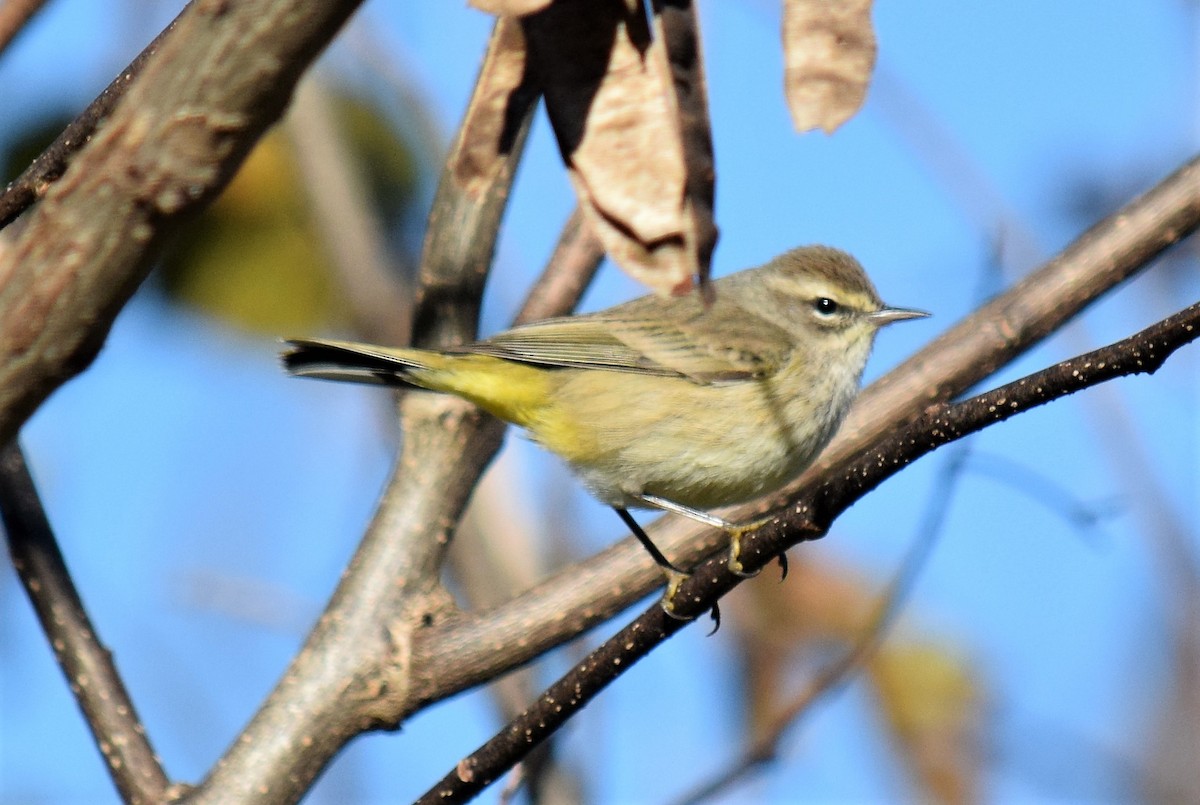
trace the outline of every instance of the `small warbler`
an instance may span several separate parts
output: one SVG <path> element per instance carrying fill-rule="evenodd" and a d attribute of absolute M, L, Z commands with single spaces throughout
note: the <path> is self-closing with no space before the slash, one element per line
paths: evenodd
<path fill-rule="evenodd" d="M 730 567 L 740 574 L 739 537 L 755 525 L 737 525 L 706 513 L 705 509 L 739 503 L 776 490 L 807 467 L 833 435 L 853 401 L 876 331 L 887 323 L 929 315 L 920 311 L 884 306 L 857 260 L 839 249 L 809 245 L 786 252 L 763 266 L 739 272 L 713 282 L 714 301 L 706 305 L 698 293 L 669 298 L 647 296 L 598 312 L 523 325 L 475 343 L 441 351 L 386 347 L 327 340 L 290 340 L 282 360 L 293 375 L 424 389 L 456 395 L 529 432 L 535 440 L 564 459 L 596 497 L 615 509 L 667 575 L 666 610 L 685 573 L 669 562 L 628 513 L 628 507 L 656 508 L 684 515 L 731 532 Z"/>

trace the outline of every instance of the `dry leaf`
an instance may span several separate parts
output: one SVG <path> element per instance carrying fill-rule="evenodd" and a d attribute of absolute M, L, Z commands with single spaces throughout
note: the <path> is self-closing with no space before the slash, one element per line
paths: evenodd
<path fill-rule="evenodd" d="M 596 235 L 616 262 L 632 276 L 661 293 L 687 291 L 696 276 L 705 277 L 717 232 L 712 222 L 712 168 L 703 77 L 690 3 L 674 3 L 655 20 L 659 35 L 652 40 L 642 5 L 588 0 L 559 0 L 543 11 L 522 19 L 530 53 L 530 62 L 545 97 L 548 114 L 581 205 Z"/>
<path fill-rule="evenodd" d="M 983 699 L 972 669 L 947 646 L 925 643 L 895 643 L 880 650 L 869 663 L 868 670 L 875 687 L 881 710 L 891 726 L 900 756 L 924 792 L 927 801 L 954 805 L 979 801 L 981 763 L 983 758 L 980 730 L 983 713 Z"/>
<path fill-rule="evenodd" d="M 785 89 L 794 124 L 801 133 L 819 127 L 829 134 L 851 117 L 862 106 L 876 57 L 876 43 L 870 17 L 871 0 L 784 0 L 783 21 L 783 42 L 785 57 Z"/>
<path fill-rule="evenodd" d="M 540 11 L 549 5 L 554 0 L 468 0 L 470 5 L 486 13 L 501 16 L 520 16 Z"/>
<path fill-rule="evenodd" d="M 481 193 L 492 184 L 496 174 L 506 163 L 505 159 L 517 136 L 522 115 L 513 114 L 511 110 L 524 107 L 528 100 L 521 96 L 537 91 L 526 80 L 526 41 L 520 25 L 516 20 L 504 17 L 497 20 L 471 102 L 460 130 L 460 142 L 450 151 L 454 162 L 451 169 L 457 183 L 468 191 Z"/>

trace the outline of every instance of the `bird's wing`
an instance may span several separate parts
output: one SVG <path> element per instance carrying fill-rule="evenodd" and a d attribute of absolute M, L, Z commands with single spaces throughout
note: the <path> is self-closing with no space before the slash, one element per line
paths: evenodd
<path fill-rule="evenodd" d="M 519 327 L 464 348 L 469 351 L 518 361 L 558 367 L 595 369 L 683 377 L 698 383 L 729 382 L 770 376 L 789 358 L 793 339 L 781 328 L 729 302 L 723 303 L 719 300 L 706 310 L 695 300 L 655 300 L 657 309 L 652 317 L 642 312 L 647 305 L 633 303 L 597 314 L 553 319 Z"/>

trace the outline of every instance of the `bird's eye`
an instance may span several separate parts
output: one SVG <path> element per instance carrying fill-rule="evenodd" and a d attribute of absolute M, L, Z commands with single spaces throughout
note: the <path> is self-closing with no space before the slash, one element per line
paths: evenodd
<path fill-rule="evenodd" d="M 834 300 L 827 297 L 821 297 L 814 300 L 813 305 L 815 311 L 822 316 L 830 316 L 838 312 L 840 305 Z"/>

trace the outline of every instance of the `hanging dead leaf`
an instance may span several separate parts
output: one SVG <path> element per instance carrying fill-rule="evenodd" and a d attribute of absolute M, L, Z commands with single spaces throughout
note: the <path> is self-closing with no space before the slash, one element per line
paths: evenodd
<path fill-rule="evenodd" d="M 876 58 L 876 41 L 871 22 L 871 0 L 783 0 L 783 42 L 785 58 L 785 89 L 795 128 L 802 132 L 819 127 L 830 134 L 852 116 L 862 106 Z"/>
<path fill-rule="evenodd" d="M 554 0 L 471 0 L 468 4 L 486 13 L 501 16 L 518 16 L 533 13 L 541 10 L 548 6 Z"/>
<path fill-rule="evenodd" d="M 682 293 L 692 287 L 694 277 L 706 277 L 717 230 L 712 220 L 712 156 L 704 83 L 691 3 L 664 4 L 656 15 L 654 39 L 640 3 L 597 3 L 590 0 L 559 0 L 545 10 L 522 19 L 529 47 L 530 64 L 544 93 L 548 114 L 582 209 L 606 250 L 627 273 L 661 293 Z"/>
<path fill-rule="evenodd" d="M 523 115 L 513 113 L 513 109 L 524 108 L 531 101 L 529 96 L 538 91 L 527 82 L 527 51 L 525 38 L 520 25 L 515 19 L 504 17 L 497 20 L 476 85 L 459 134 L 460 139 L 451 150 L 451 170 L 457 183 L 469 193 L 481 193 L 492 184 L 496 175 L 506 164 L 505 158 L 514 143 Z"/>

